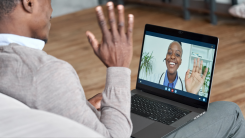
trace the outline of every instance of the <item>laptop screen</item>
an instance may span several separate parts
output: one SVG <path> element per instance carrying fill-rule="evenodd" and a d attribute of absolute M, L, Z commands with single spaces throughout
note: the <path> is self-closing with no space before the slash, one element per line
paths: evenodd
<path fill-rule="evenodd" d="M 188 39 L 167 35 L 162 34 L 149 31 L 146 31 L 145 34 L 144 42 L 140 64 L 138 79 L 138 83 L 160 89 L 170 93 L 180 95 L 204 102 L 208 102 L 209 93 L 211 76 L 212 69 L 214 61 L 215 51 L 216 45 Z"/>

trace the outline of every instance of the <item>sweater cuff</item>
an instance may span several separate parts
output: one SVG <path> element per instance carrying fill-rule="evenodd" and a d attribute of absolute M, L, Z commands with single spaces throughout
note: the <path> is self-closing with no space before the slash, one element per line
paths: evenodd
<path fill-rule="evenodd" d="M 129 68 L 121 67 L 109 67 L 107 70 L 106 87 L 114 87 L 125 88 L 129 88 L 130 90 L 131 74 L 131 70 Z"/>

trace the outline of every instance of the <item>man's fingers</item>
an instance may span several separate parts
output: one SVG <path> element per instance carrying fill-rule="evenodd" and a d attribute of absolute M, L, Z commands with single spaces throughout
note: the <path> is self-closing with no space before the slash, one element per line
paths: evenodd
<path fill-rule="evenodd" d="M 202 74 L 203 61 L 202 59 L 201 62 L 199 70 L 199 73 Z"/>
<path fill-rule="evenodd" d="M 94 35 L 89 31 L 87 31 L 86 34 L 89 42 L 93 49 L 96 54 L 97 54 L 99 46 L 99 44 Z"/>
<path fill-rule="evenodd" d="M 202 77 L 203 80 L 205 80 L 208 70 L 208 68 L 206 68 L 203 76 Z"/>
<path fill-rule="evenodd" d="M 111 35 L 107 27 L 107 24 L 102 10 L 101 6 L 97 6 L 99 7 L 96 7 L 96 12 L 99 25 L 102 31 L 103 37 L 105 40 L 103 41 L 109 40 L 111 36 Z"/>
<path fill-rule="evenodd" d="M 114 5 L 113 2 L 108 2 L 107 4 L 109 16 L 110 25 L 112 32 L 112 33 L 114 37 L 118 35 L 118 33 L 116 21 L 114 9 Z"/>
<path fill-rule="evenodd" d="M 128 41 L 129 41 L 131 45 L 132 43 L 133 30 L 134 24 L 134 16 L 131 14 L 129 14 L 128 17 L 128 27 L 127 32 L 128 30 L 127 35 Z"/>
<path fill-rule="evenodd" d="M 125 23 L 124 10 L 124 6 L 123 5 L 119 5 L 117 6 L 118 10 L 118 24 L 119 32 L 121 36 L 124 35 L 125 35 Z"/>

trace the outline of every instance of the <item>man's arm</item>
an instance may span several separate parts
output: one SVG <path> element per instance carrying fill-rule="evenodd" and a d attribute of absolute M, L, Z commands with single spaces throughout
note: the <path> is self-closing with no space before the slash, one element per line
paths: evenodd
<path fill-rule="evenodd" d="M 101 44 L 100 45 L 91 32 L 86 32 L 89 42 L 98 58 L 108 67 L 107 72 L 107 77 L 105 90 L 102 92 L 103 98 L 101 104 L 101 115 L 99 119 L 88 105 L 87 100 L 86 99 L 78 77 L 75 71 L 69 64 L 58 62 L 48 64 L 40 69 L 38 73 L 37 85 L 41 85 L 43 87 L 38 87 L 38 93 L 36 103 L 37 108 L 62 115 L 81 123 L 93 129 L 106 137 L 130 137 L 132 130 L 132 125 L 130 117 L 130 102 L 131 98 L 130 87 L 130 77 L 131 71 L 128 69 L 132 59 L 133 47 L 132 38 L 134 18 L 132 14 L 128 16 L 128 30 L 125 34 L 124 12 L 124 8 L 122 5 L 118 6 L 119 22 L 117 27 L 115 16 L 113 2 L 108 2 L 109 17 L 111 30 L 108 29 L 102 9 L 99 5 L 96 9 L 98 21 L 103 35 Z"/>
<path fill-rule="evenodd" d="M 42 67 L 37 73 L 38 74 L 35 78 L 36 93 L 34 102 L 37 109 L 38 109 L 54 113 L 69 118 L 86 126 L 92 129 L 106 137 L 130 137 L 132 130 L 132 125 L 130 117 L 130 102 L 131 98 L 130 87 L 130 76 L 131 72 L 129 69 L 120 67 L 112 67 L 107 69 L 107 77 L 105 90 L 103 92 L 103 99 L 101 103 L 101 112 L 100 119 L 94 112 L 87 104 L 86 98 L 78 76 L 76 72 L 71 65 L 63 61 L 57 60 L 57 61 L 49 63 Z"/>

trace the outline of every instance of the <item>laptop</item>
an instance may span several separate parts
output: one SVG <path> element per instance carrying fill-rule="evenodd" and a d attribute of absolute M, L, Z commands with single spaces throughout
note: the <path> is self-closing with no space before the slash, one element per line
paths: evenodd
<path fill-rule="evenodd" d="M 132 138 L 147 138 L 151 137 L 158 138 L 166 137 L 182 127 L 204 115 L 207 111 L 211 92 L 212 81 L 218 46 L 218 38 L 216 37 L 200 34 L 179 30 L 147 24 L 146 24 L 143 38 L 143 42 L 139 65 L 138 75 L 135 89 L 131 91 L 131 116 L 133 127 Z M 190 78 L 195 76 L 202 78 L 203 82 L 194 88 L 192 90 Z M 199 68 L 196 68 L 198 64 L 199 62 Z M 203 63 L 201 68 L 200 62 Z M 204 75 L 207 70 L 206 76 Z"/>

